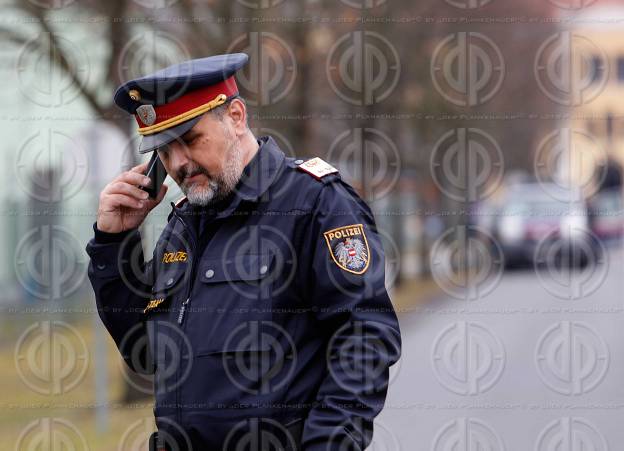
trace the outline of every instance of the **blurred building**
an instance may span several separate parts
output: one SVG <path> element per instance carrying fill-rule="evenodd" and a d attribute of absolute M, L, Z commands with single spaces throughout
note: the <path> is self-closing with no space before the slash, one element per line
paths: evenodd
<path fill-rule="evenodd" d="M 558 138 L 561 155 L 558 165 L 559 177 L 581 187 L 586 195 L 591 195 L 603 186 L 610 186 L 621 177 L 618 173 L 624 165 L 624 102 L 624 50 L 621 43 L 624 39 L 624 30 L 615 18 L 623 16 L 624 8 L 620 2 L 605 1 L 576 15 L 563 16 L 562 29 L 558 38 L 558 57 L 553 54 L 552 61 L 561 64 L 560 72 L 554 70 L 553 75 L 561 80 L 560 88 L 568 90 L 568 100 L 564 117 Z"/>

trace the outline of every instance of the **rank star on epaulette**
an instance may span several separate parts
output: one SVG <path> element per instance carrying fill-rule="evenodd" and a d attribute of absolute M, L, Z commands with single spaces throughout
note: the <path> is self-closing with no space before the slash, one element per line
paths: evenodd
<path fill-rule="evenodd" d="M 299 165 L 298 167 L 318 179 L 330 174 L 339 172 L 338 170 L 317 156 Z"/>
<path fill-rule="evenodd" d="M 332 258 L 335 263 L 342 269 L 355 274 L 361 274 L 366 271 L 370 263 L 370 252 L 364 229 L 362 224 L 354 224 L 337 228 L 324 232 L 324 236 Z"/>

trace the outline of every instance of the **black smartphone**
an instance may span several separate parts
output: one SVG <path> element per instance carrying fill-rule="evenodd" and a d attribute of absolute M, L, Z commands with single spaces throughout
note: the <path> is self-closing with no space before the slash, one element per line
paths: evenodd
<path fill-rule="evenodd" d="M 144 175 L 148 176 L 152 181 L 146 186 L 139 186 L 139 188 L 147 192 L 152 199 L 156 198 L 167 175 L 167 172 L 160 159 L 157 150 L 153 151 L 153 152 Z"/>

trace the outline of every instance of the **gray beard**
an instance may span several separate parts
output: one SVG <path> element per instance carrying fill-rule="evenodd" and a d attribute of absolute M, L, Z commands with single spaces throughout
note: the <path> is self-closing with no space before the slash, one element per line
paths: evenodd
<path fill-rule="evenodd" d="M 189 203 L 196 206 L 209 206 L 225 198 L 233 191 L 241 177 L 244 168 L 241 148 L 238 142 L 233 142 L 227 153 L 226 162 L 222 172 L 210 178 L 207 185 L 193 184 L 189 186 L 183 184 L 181 188 L 187 198 Z"/>

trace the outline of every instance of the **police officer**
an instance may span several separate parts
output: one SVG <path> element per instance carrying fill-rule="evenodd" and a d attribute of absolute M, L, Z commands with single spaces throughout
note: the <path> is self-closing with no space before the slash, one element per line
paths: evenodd
<path fill-rule="evenodd" d="M 148 213 L 165 198 L 166 184 L 153 200 L 140 187 L 145 185 L 145 163 L 121 174 L 101 191 L 94 235 L 85 248 L 90 257 L 88 273 L 95 295 L 99 315 L 129 367 L 139 373 L 154 374 L 156 432 L 151 439 L 153 449 L 238 450 L 362 450 L 372 441 L 374 419 L 384 406 L 390 366 L 399 359 L 401 342 L 398 322 L 384 284 L 384 253 L 371 210 L 331 165 L 317 157 L 305 161 L 286 157 L 271 137 L 256 138 L 248 127 L 246 105 L 239 95 L 234 75 L 249 60 L 246 54 L 228 54 L 189 61 L 123 84 L 115 93 L 115 103 L 136 118 L 142 138 L 140 153 L 156 151 L 166 170 L 186 196 L 176 203 L 171 202 L 171 212 L 150 260 L 144 259 L 138 228 Z"/>

